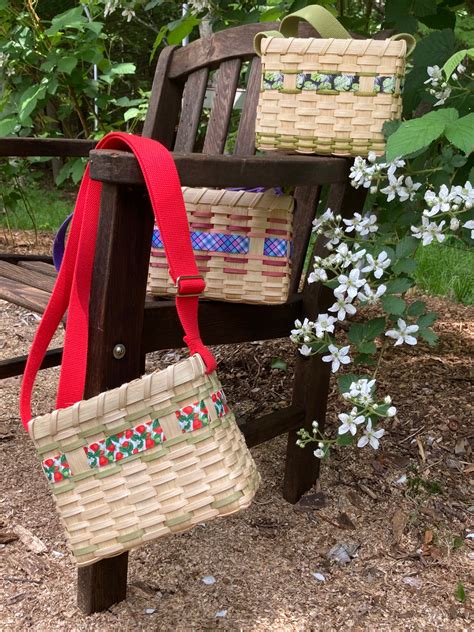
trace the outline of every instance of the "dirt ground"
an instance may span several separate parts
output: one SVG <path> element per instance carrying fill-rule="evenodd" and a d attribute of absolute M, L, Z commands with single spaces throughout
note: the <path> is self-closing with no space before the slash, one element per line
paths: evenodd
<path fill-rule="evenodd" d="M 251 508 L 241 514 L 197 527 L 193 531 L 156 542 L 131 553 L 127 599 L 102 613 L 84 617 L 75 605 L 76 570 L 68 554 L 49 490 L 32 445 L 18 420 L 19 377 L 1 381 L 0 429 L 0 630 L 63 630 L 72 631 L 199 630 L 472 630 L 472 617 L 474 542 L 469 538 L 474 520 L 472 445 L 472 356 L 474 333 L 474 309 L 428 298 L 429 307 L 441 315 L 435 328 L 440 338 L 439 346 L 391 350 L 380 371 L 380 393 L 391 394 L 399 414 L 388 423 L 381 450 L 344 448 L 323 466 L 320 481 L 300 505 L 293 506 L 282 500 L 281 491 L 286 439 L 279 438 L 252 450 L 264 481 Z M 287 340 L 217 348 L 221 378 L 238 419 L 252 415 L 264 405 L 265 411 L 289 404 L 294 350 Z M 38 321 L 34 314 L 1 302 L 0 358 L 27 352 Z M 36 393 L 37 412 L 46 412 L 53 405 L 57 368 L 41 372 Z M 329 561 L 326 554 L 336 544 L 352 545 L 353 558 L 345 564 Z M 181 352 L 150 354 L 147 371 L 174 362 Z M 333 387 L 328 414 L 333 423 L 341 404 Z M 288 371 L 270 369 L 274 356 L 288 361 Z M 39 538 L 45 550 L 37 554 L 28 532 Z"/>

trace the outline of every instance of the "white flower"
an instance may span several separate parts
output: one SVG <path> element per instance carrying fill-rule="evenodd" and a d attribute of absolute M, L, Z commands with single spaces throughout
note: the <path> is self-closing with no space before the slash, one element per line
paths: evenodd
<path fill-rule="evenodd" d="M 316 232 L 323 224 L 334 220 L 334 215 L 330 208 L 329 208 L 319 217 L 314 219 L 312 223 L 313 227 L 313 232 Z"/>
<path fill-rule="evenodd" d="M 358 447 L 363 448 L 369 443 L 374 450 L 378 449 L 379 445 L 379 440 L 385 433 L 385 429 L 374 430 L 372 427 L 372 422 L 369 417 L 366 427 L 364 431 L 364 435 L 360 438 L 357 444 Z"/>
<path fill-rule="evenodd" d="M 389 184 L 384 188 L 380 190 L 381 193 L 387 196 L 387 202 L 390 202 L 395 199 L 397 195 L 402 189 L 403 175 L 397 178 L 391 174 L 389 174 Z"/>
<path fill-rule="evenodd" d="M 391 396 L 387 395 L 386 397 L 385 395 L 384 402 L 385 404 L 389 404 L 393 401 L 392 400 Z"/>
<path fill-rule="evenodd" d="M 447 83 L 443 83 L 438 91 L 434 90 L 430 90 L 430 93 L 438 100 L 434 103 L 434 107 L 444 104 L 449 97 L 452 91 L 452 89 Z"/>
<path fill-rule="evenodd" d="M 339 420 L 342 422 L 338 429 L 338 434 L 340 435 L 345 434 L 349 432 L 354 436 L 357 431 L 357 425 L 364 423 L 366 420 L 363 415 L 357 415 L 357 409 L 353 408 L 350 414 L 342 413 L 338 415 Z"/>
<path fill-rule="evenodd" d="M 313 430 L 317 430 L 319 426 L 319 424 L 315 419 L 312 423 L 312 426 Z"/>
<path fill-rule="evenodd" d="M 443 220 L 439 225 L 434 222 L 429 222 L 426 217 L 422 217 L 422 226 L 420 227 L 411 226 L 411 230 L 415 238 L 422 239 L 423 245 L 429 245 L 435 239 L 440 243 L 444 241 L 446 236 L 442 232 L 443 227 L 446 222 Z"/>
<path fill-rule="evenodd" d="M 377 287 L 376 292 L 373 291 L 370 286 L 366 283 L 363 288 L 363 292 L 358 292 L 358 299 L 365 303 L 372 304 L 377 303 L 380 298 L 386 291 L 386 286 L 383 284 Z"/>
<path fill-rule="evenodd" d="M 322 281 L 322 282 L 327 281 L 328 277 L 326 271 L 322 268 L 316 267 L 315 265 L 314 271 L 309 274 L 308 277 L 308 282 L 309 284 Z"/>
<path fill-rule="evenodd" d="M 382 276 L 385 269 L 390 266 L 391 261 L 388 257 L 388 255 L 385 251 L 381 251 L 375 260 L 370 253 L 366 255 L 368 265 L 361 269 L 363 273 L 373 272 L 374 276 L 379 280 Z"/>
<path fill-rule="evenodd" d="M 456 217 L 452 217 L 450 221 L 450 230 L 452 230 L 454 232 L 458 230 L 460 226 L 460 221 Z"/>
<path fill-rule="evenodd" d="M 366 215 L 363 220 L 361 224 L 359 229 L 355 228 L 360 234 L 362 236 L 369 235 L 367 234 L 378 232 L 378 227 L 376 223 L 377 217 L 373 215 Z"/>
<path fill-rule="evenodd" d="M 404 201 L 408 200 L 412 201 L 414 199 L 416 192 L 422 185 L 421 183 L 413 183 L 411 176 L 405 177 L 404 186 L 399 188 L 398 193 L 400 201 Z"/>
<path fill-rule="evenodd" d="M 461 62 L 457 67 L 456 69 L 458 74 L 463 74 L 466 70 L 466 68 Z"/>
<path fill-rule="evenodd" d="M 314 332 L 314 323 L 307 318 L 305 318 L 303 323 L 298 319 L 294 321 L 295 329 L 291 330 L 291 338 L 297 339 L 295 338 L 302 336 L 308 336 Z"/>
<path fill-rule="evenodd" d="M 304 356 L 307 357 L 311 355 L 312 355 L 312 350 L 308 345 L 304 344 L 299 348 L 299 352 Z"/>
<path fill-rule="evenodd" d="M 116 10 L 119 5 L 119 0 L 108 0 L 105 5 L 104 10 L 104 17 L 106 17 L 111 14 Z"/>
<path fill-rule="evenodd" d="M 332 362 L 331 371 L 334 373 L 339 369 L 341 364 L 347 364 L 351 362 L 351 360 L 348 354 L 350 349 L 350 346 L 339 348 L 332 344 L 328 346 L 329 355 L 323 356 L 322 359 L 325 362 Z"/>
<path fill-rule="evenodd" d="M 446 185 L 442 185 L 437 195 L 432 191 L 429 190 L 425 192 L 424 198 L 431 210 L 424 210 L 423 214 L 428 217 L 431 217 L 440 212 L 444 213 L 449 211 L 454 197 L 457 195 L 457 191 L 454 187 L 450 192 Z"/>
<path fill-rule="evenodd" d="M 409 335 L 416 332 L 419 330 L 418 325 L 409 325 L 401 318 L 397 320 L 398 329 L 388 330 L 385 335 L 394 339 L 395 339 L 394 347 L 405 343 L 409 345 L 416 345 L 417 341 L 416 337 Z"/>
<path fill-rule="evenodd" d="M 390 407 L 389 407 L 386 413 L 387 418 L 388 417 L 392 417 L 395 416 L 397 411 L 396 407 L 392 406 Z"/>
<path fill-rule="evenodd" d="M 345 399 L 354 399 L 360 404 L 366 406 L 373 402 L 372 391 L 376 381 L 375 379 L 369 380 L 362 378 L 354 382 L 351 383 L 348 393 L 349 397 Z"/>
<path fill-rule="evenodd" d="M 320 314 L 315 324 L 316 336 L 321 339 L 324 335 L 324 332 L 328 332 L 333 333 L 334 331 L 334 324 L 338 320 L 334 317 L 330 316 L 327 314 Z"/>
<path fill-rule="evenodd" d="M 351 183 L 354 188 L 358 188 L 362 186 L 367 189 L 371 186 L 374 175 L 380 170 L 380 166 L 375 164 L 370 166 L 367 164 L 366 160 L 359 156 L 358 155 L 355 159 L 353 164 L 350 169 L 350 173 L 349 177 L 352 181 Z"/>
<path fill-rule="evenodd" d="M 313 453 L 316 458 L 323 458 L 324 456 L 324 451 L 321 449 L 316 449 Z"/>
<path fill-rule="evenodd" d="M 122 12 L 122 16 L 127 18 L 127 22 L 130 22 L 135 16 L 135 12 L 133 9 L 129 8 L 125 8 Z"/>
<path fill-rule="evenodd" d="M 342 228 L 338 226 L 337 226 L 332 229 L 328 230 L 324 232 L 324 236 L 325 236 L 331 240 L 327 243 L 336 246 L 344 235 L 344 232 Z"/>
<path fill-rule="evenodd" d="M 348 276 L 346 275 L 338 275 L 338 281 L 340 285 L 335 290 L 334 294 L 341 294 L 347 292 L 348 298 L 354 299 L 357 295 L 359 288 L 363 286 L 366 282 L 364 278 L 360 279 L 360 270 L 356 268 L 351 270 Z"/>
<path fill-rule="evenodd" d="M 427 66 L 427 71 L 429 78 L 423 83 L 428 84 L 433 84 L 431 85 L 436 86 L 445 79 L 442 70 L 436 64 L 435 66 Z"/>
<path fill-rule="evenodd" d="M 471 231 L 471 233 L 470 235 L 471 239 L 474 239 L 474 220 L 469 220 L 463 224 L 463 228 L 465 228 Z"/>
<path fill-rule="evenodd" d="M 337 312 L 337 316 L 338 320 L 342 321 L 346 319 L 346 314 L 350 315 L 354 315 L 357 311 L 354 305 L 352 305 L 352 299 L 348 296 L 346 297 L 341 293 L 335 290 L 334 295 L 338 301 L 327 310 L 330 312 Z"/>

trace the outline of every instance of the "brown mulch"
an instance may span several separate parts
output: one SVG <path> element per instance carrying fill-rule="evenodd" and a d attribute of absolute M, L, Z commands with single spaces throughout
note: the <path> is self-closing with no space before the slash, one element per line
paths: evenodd
<path fill-rule="evenodd" d="M 472 583 L 473 541 L 465 537 L 473 526 L 472 475 L 472 348 L 474 336 L 474 309 L 428 297 L 429 307 L 441 315 L 435 328 L 441 340 L 436 349 L 420 343 L 415 349 L 391 349 L 379 372 L 381 394 L 390 393 L 399 412 L 388 424 L 381 450 L 343 448 L 322 469 L 320 482 L 300 505 L 293 506 L 282 500 L 281 491 L 286 442 L 282 436 L 252 451 L 264 480 L 252 508 L 236 516 L 206 524 L 182 535 L 167 538 L 131 552 L 127 599 L 105 612 L 86 617 L 75 606 L 75 567 L 67 552 L 54 504 L 31 443 L 20 425 L 17 409 L 19 378 L 0 381 L 0 473 L 3 483 L 0 493 L 0 630 L 103 630 L 331 630 L 472 630 Z M 240 419 L 289 404 L 295 352 L 288 340 L 217 347 L 221 377 L 233 408 Z M 1 301 L 0 358 L 27 352 L 37 323 L 35 315 Z M 53 403 L 58 369 L 42 371 L 36 393 L 37 412 L 47 412 Z M 329 561 L 325 555 L 336 544 L 354 544 L 355 557 L 345 565 Z M 148 355 L 147 371 L 175 361 L 183 352 L 164 352 Z M 328 407 L 332 426 L 341 404 L 333 384 Z M 270 368 L 274 357 L 288 361 L 287 371 Z M 201 580 L 208 575 L 216 579 L 210 586 Z M 464 587 L 465 599 L 463 603 L 459 582 Z"/>

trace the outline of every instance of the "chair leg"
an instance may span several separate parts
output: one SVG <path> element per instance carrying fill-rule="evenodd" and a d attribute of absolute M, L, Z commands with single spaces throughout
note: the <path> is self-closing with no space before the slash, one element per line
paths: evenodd
<path fill-rule="evenodd" d="M 88 364 L 85 397 L 91 397 L 105 390 L 116 387 L 139 376 L 144 373 L 145 357 L 141 350 L 144 307 L 149 254 L 153 227 L 153 217 L 148 200 L 140 189 L 103 184 L 101 206 L 90 305 Z M 124 553 L 113 558 L 101 560 L 89 566 L 78 569 L 78 588 L 77 599 L 79 607 L 87 614 L 103 610 L 126 598 L 128 554 Z M 122 358 L 115 358 L 112 351 L 118 343 L 124 345 L 126 352 Z"/>
<path fill-rule="evenodd" d="M 312 421 L 317 420 L 323 433 L 326 414 L 330 375 L 330 364 L 322 362 L 320 355 L 309 358 L 304 358 L 298 354 L 293 395 L 293 403 L 304 407 L 305 415 L 301 427 L 311 432 Z M 320 461 L 313 454 L 316 444 L 310 444 L 302 449 L 296 445 L 297 435 L 296 430 L 289 433 L 287 451 L 283 492 L 284 498 L 294 504 L 316 481 L 319 475 Z M 348 182 L 332 186 L 327 203 L 334 213 L 347 217 L 355 211 L 362 211 L 367 193 L 365 189 L 354 190 Z M 310 285 L 306 283 L 303 292 L 303 315 L 315 321 L 318 314 L 325 312 L 334 300 L 332 290 L 318 283 Z M 327 255 L 326 238 L 320 237 L 315 244 L 313 254 L 323 257 Z"/>
<path fill-rule="evenodd" d="M 309 358 L 298 356 L 296 365 L 294 390 L 292 403 L 303 407 L 305 411 L 304 419 L 300 425 L 311 433 L 312 421 L 317 420 L 322 431 L 325 420 L 329 387 L 330 371 L 330 365 L 322 362 L 320 355 Z M 315 448 L 314 444 L 309 444 L 304 449 L 297 446 L 297 430 L 293 430 L 288 435 L 288 439 L 283 489 L 283 496 L 289 503 L 296 503 L 305 492 L 313 486 L 319 476 L 320 460 L 315 458 L 313 454 Z"/>

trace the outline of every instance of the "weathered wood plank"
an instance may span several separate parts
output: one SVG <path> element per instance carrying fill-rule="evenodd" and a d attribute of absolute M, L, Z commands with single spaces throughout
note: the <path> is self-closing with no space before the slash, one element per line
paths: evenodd
<path fill-rule="evenodd" d="M 36 255 L 24 254 L 4 253 L 0 253 L 0 260 L 5 261 L 16 264 L 23 261 L 30 262 L 36 262 L 38 261 L 50 264 L 51 265 L 53 264 L 53 260 L 52 256 L 48 255 Z"/>
<path fill-rule="evenodd" d="M 249 157 L 172 153 L 182 184 L 189 186 L 210 186 L 210 182 L 214 187 L 241 186 L 280 186 L 285 185 L 306 186 L 337 183 L 346 181 L 348 177 L 350 161 L 344 158 L 333 157 L 280 155 L 262 156 L 247 156 Z M 91 178 L 105 182 L 135 185 L 142 185 L 144 181 L 136 159 L 132 154 L 115 150 L 91 151 Z"/>
<path fill-rule="evenodd" d="M 28 356 L 24 355 L 5 359 L 0 361 L 0 379 L 6 378 L 23 374 Z M 57 366 L 61 363 L 63 348 L 56 348 L 46 352 L 46 354 L 40 367 L 40 370 Z"/>
<path fill-rule="evenodd" d="M 168 46 L 161 53 L 156 67 L 150 100 L 142 135 L 159 141 L 170 150 L 173 146 L 175 137 L 175 130 L 181 105 L 183 86 L 169 78 L 169 67 L 175 51 L 179 47 L 173 46 Z"/>
<path fill-rule="evenodd" d="M 288 303 L 280 305 L 248 305 L 240 303 L 233 303 L 202 301 L 199 306 L 199 320 L 202 337 L 206 344 L 218 344 L 233 343 L 287 337 L 295 319 L 300 318 L 302 313 L 301 308 L 302 302 L 300 296 L 292 296 Z M 143 329 L 142 347 L 143 352 L 149 352 L 153 350 L 184 347 L 183 335 L 173 302 L 157 302 L 155 306 L 147 302 L 144 316 Z"/>
<path fill-rule="evenodd" d="M 253 417 L 245 422 L 239 423 L 239 427 L 245 437 L 248 446 L 253 447 L 276 437 L 293 429 L 300 427 L 304 419 L 305 410 L 300 406 L 294 405 L 278 410 L 260 417 Z"/>
<path fill-rule="evenodd" d="M 301 278 L 312 230 L 312 223 L 320 196 L 321 192 L 321 187 L 297 187 L 295 191 L 295 208 L 293 224 L 293 248 L 291 278 L 289 293 L 297 292 L 300 286 Z"/>
<path fill-rule="evenodd" d="M 50 298 L 50 294 L 40 289 L 32 287 L 4 277 L 0 277 L 0 298 L 6 301 L 37 313 L 43 313 Z"/>
<path fill-rule="evenodd" d="M 169 76 L 174 79 L 181 78 L 198 69 L 207 66 L 211 69 L 217 68 L 221 62 L 239 57 L 243 61 L 253 58 L 255 54 L 253 46 L 253 40 L 257 32 L 268 30 L 274 30 L 278 28 L 278 23 L 264 23 L 248 24 L 243 26 L 225 30 L 216 33 L 210 38 L 202 38 L 175 51 L 169 70 Z"/>
<path fill-rule="evenodd" d="M 215 95 L 207 128 L 204 142 L 203 153 L 213 155 L 221 154 L 223 153 L 229 127 L 232 110 L 242 61 L 239 59 L 232 59 L 222 63 L 219 68 Z"/>
<path fill-rule="evenodd" d="M 260 91 L 261 77 L 261 63 L 260 58 L 255 57 L 251 63 L 247 84 L 245 99 L 239 123 L 235 147 L 234 151 L 234 155 L 253 155 L 255 152 L 255 130 L 257 106 Z"/>
<path fill-rule="evenodd" d="M 89 152 L 96 146 L 97 141 L 80 139 L 48 138 L 41 139 L 33 138 L 0 138 L 0 156 L 23 157 L 36 157 L 40 156 L 59 157 L 88 156 Z"/>
<path fill-rule="evenodd" d="M 194 149 L 195 142 L 205 96 L 209 73 L 207 68 L 203 68 L 189 75 L 184 89 L 182 102 L 181 113 L 174 147 L 174 151 L 181 152 L 192 152 Z"/>
<path fill-rule="evenodd" d="M 47 263 L 43 261 L 22 261 L 24 260 L 18 262 L 18 267 L 23 268 L 41 273 L 55 278 L 57 275 L 54 265 Z"/>
<path fill-rule="evenodd" d="M 55 281 L 52 276 L 33 271 L 26 268 L 3 261 L 0 261 L 0 277 L 4 277 L 20 283 L 26 285 L 43 290 L 50 293 L 53 289 Z"/>
<path fill-rule="evenodd" d="M 144 356 L 141 352 L 141 338 L 149 255 L 153 225 L 153 218 L 148 199 L 142 191 L 128 187 L 119 187 L 106 184 L 103 188 L 90 305 L 88 358 L 85 397 L 90 397 L 140 376 L 144 371 Z M 78 570 L 78 605 L 86 614 L 103 610 L 126 597 L 127 567 L 128 557 L 126 553 Z M 113 358 L 113 347 L 119 343 L 125 344 L 126 355 L 120 360 Z"/>

